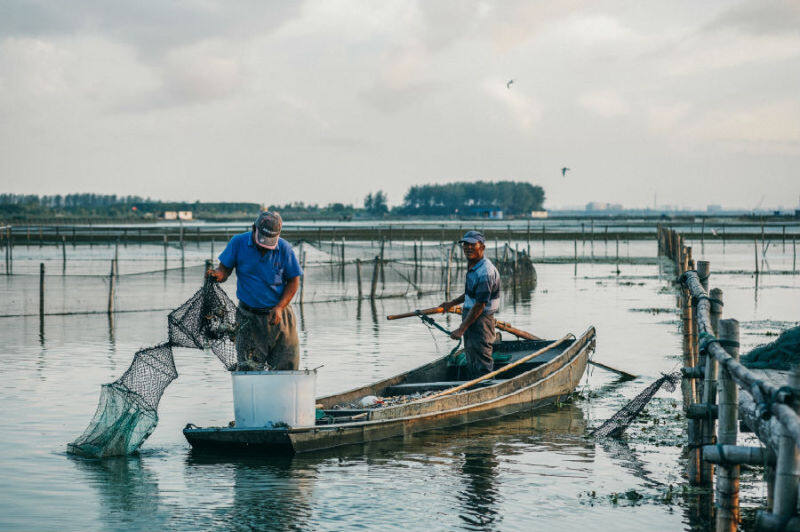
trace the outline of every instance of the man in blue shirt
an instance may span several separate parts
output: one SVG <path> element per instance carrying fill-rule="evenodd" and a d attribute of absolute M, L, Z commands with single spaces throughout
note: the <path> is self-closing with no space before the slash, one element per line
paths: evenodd
<path fill-rule="evenodd" d="M 219 256 L 219 265 L 216 270 L 209 270 L 208 275 L 220 282 L 225 282 L 235 268 L 237 276 L 237 288 L 236 295 L 239 301 L 237 320 L 240 326 L 237 332 L 236 343 L 239 370 L 297 370 L 299 365 L 299 343 L 295 316 L 289 304 L 299 287 L 300 277 L 303 273 L 290 244 L 279 236 L 282 226 L 280 214 L 266 211 L 260 214 L 250 231 L 234 236 Z"/>
<path fill-rule="evenodd" d="M 468 231 L 459 242 L 468 261 L 468 270 L 466 275 L 465 292 L 457 298 L 440 304 L 446 313 L 449 307 L 463 303 L 461 325 L 450 334 L 453 339 L 464 338 L 464 350 L 467 362 L 467 378 L 475 378 L 493 370 L 492 345 L 495 339 L 495 312 L 499 309 L 500 293 L 500 277 L 496 268 L 489 259 L 484 257 L 485 239 L 479 231 Z"/>

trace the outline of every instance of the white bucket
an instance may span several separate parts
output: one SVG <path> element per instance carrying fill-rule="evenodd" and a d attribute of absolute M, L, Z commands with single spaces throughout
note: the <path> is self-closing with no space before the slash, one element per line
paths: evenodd
<path fill-rule="evenodd" d="M 316 370 L 304 370 L 300 371 L 231 371 L 234 404 L 235 426 L 241 428 L 271 427 L 279 423 L 292 427 L 311 426 L 315 425 L 316 383 Z"/>

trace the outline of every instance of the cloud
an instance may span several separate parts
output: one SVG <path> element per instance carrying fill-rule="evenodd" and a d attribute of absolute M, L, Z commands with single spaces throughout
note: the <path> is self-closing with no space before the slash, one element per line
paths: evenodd
<path fill-rule="evenodd" d="M 800 154 L 800 102 L 795 98 L 746 108 L 722 109 L 706 113 L 687 126 L 684 134 L 693 139 L 705 142 L 717 142 L 729 145 L 735 149 L 758 153 L 789 153 Z"/>
<path fill-rule="evenodd" d="M 506 88 L 506 81 L 494 78 L 485 80 L 483 86 L 486 93 L 496 102 L 505 107 L 506 115 L 520 128 L 524 130 L 530 129 L 540 121 L 542 116 L 542 111 L 540 106 L 535 99 L 516 89 L 513 85 L 510 89 Z"/>
<path fill-rule="evenodd" d="M 628 104 L 616 91 L 610 90 L 588 92 L 579 96 L 578 103 L 588 110 L 600 116 L 607 118 L 611 118 L 626 115 L 630 112 L 630 108 Z"/>

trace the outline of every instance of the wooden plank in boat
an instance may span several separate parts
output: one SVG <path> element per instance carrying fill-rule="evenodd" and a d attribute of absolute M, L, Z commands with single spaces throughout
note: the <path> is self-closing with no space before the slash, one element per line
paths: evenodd
<path fill-rule="evenodd" d="M 420 382 L 399 384 L 387 387 L 382 394 L 385 396 L 408 395 L 421 392 L 430 391 L 443 391 L 463 384 L 467 381 L 442 381 L 438 382 Z M 492 385 L 507 381 L 509 379 L 487 379 L 476 384 L 475 387 L 483 387 Z"/>

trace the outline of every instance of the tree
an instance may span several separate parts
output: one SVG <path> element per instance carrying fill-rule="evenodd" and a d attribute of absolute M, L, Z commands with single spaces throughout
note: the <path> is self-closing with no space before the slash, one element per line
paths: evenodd
<path fill-rule="evenodd" d="M 501 210 L 508 214 L 528 214 L 534 210 L 541 210 L 545 199 L 543 188 L 524 182 L 505 181 L 495 182 L 477 181 L 479 182 L 460 182 L 441 185 L 421 185 L 411 187 L 405 196 L 403 205 L 397 211 L 407 214 L 439 215 L 462 214 L 485 215 L 490 211 Z"/>
<path fill-rule="evenodd" d="M 381 216 L 388 212 L 387 197 L 385 193 L 381 190 L 380 190 L 375 193 L 370 193 L 365 197 L 364 204 L 365 210 L 372 214 Z"/>

